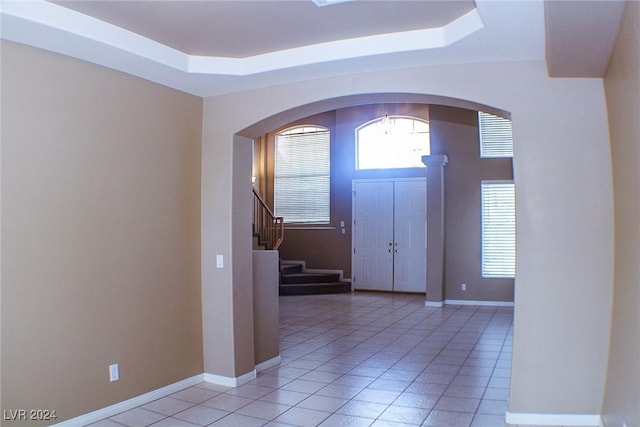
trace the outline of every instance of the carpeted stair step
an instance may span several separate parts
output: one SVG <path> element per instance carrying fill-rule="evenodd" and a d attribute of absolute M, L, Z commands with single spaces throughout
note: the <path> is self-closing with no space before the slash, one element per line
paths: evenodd
<path fill-rule="evenodd" d="M 281 284 L 279 288 L 279 295 L 282 296 L 305 295 L 317 295 L 321 294 L 344 293 L 351 291 L 351 284 L 346 282 L 340 282 L 330 283 L 309 283 L 287 284 Z"/>
<path fill-rule="evenodd" d="M 292 274 L 285 274 L 281 275 L 280 280 L 280 284 L 299 284 L 322 283 L 332 283 L 339 282 L 341 276 L 337 273 L 294 273 Z"/>
<path fill-rule="evenodd" d="M 284 275 L 295 274 L 302 273 L 302 265 L 300 264 L 288 264 L 282 263 L 280 267 L 280 272 L 281 276 Z"/>
<path fill-rule="evenodd" d="M 351 284 L 347 282 L 341 282 L 341 274 L 334 272 L 307 272 L 304 267 L 304 263 L 287 261 L 281 261 L 280 266 L 280 281 L 279 292 L 281 296 L 292 295 L 308 295 L 321 294 L 342 293 L 351 291 Z"/>

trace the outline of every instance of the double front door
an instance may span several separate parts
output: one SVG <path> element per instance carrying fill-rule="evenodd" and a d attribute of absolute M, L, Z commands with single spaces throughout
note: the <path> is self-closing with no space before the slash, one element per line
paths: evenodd
<path fill-rule="evenodd" d="M 396 179 L 394 180 L 354 180 L 353 185 L 353 211 L 352 272 L 355 289 L 426 293 L 426 179 Z"/>

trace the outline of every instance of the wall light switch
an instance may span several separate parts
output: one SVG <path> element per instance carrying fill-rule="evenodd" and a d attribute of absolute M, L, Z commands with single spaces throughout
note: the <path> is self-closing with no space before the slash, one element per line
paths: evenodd
<path fill-rule="evenodd" d="M 340 221 L 340 227 L 344 228 L 345 227 L 345 223 L 344 221 Z"/>
<path fill-rule="evenodd" d="M 223 255 L 219 254 L 217 255 L 216 256 L 216 267 L 220 269 L 223 268 L 224 265 L 223 260 Z"/>
<path fill-rule="evenodd" d="M 113 364 L 109 366 L 109 370 L 110 382 L 118 381 L 119 379 L 119 364 Z"/>
<path fill-rule="evenodd" d="M 461 289 L 462 291 L 466 291 L 467 289 L 467 285 L 464 283 L 461 284 Z"/>

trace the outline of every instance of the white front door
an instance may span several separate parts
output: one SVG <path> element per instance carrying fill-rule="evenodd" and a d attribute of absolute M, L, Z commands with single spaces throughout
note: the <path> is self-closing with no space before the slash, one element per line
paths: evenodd
<path fill-rule="evenodd" d="M 356 287 L 360 289 L 380 290 L 393 291 L 393 182 L 358 182 L 354 189 L 354 244 L 353 264 L 357 283 Z"/>
<path fill-rule="evenodd" d="M 398 179 L 385 181 L 354 181 L 353 226 L 353 276 L 356 289 L 378 290 L 408 292 L 426 292 L 426 179 Z"/>
<path fill-rule="evenodd" d="M 394 218 L 394 290 L 404 292 L 426 292 L 426 180 L 418 181 L 395 181 Z"/>

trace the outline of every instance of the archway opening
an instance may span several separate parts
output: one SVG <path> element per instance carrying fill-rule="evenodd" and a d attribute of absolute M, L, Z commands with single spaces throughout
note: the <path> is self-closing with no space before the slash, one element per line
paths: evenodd
<path fill-rule="evenodd" d="M 251 150 L 247 148 L 247 144 L 251 144 L 253 140 L 261 138 L 277 129 L 285 127 L 309 117 L 329 112 L 346 110 L 375 106 L 404 104 L 437 106 L 438 113 L 435 118 L 443 123 L 446 131 L 450 131 L 452 126 L 458 126 L 462 129 L 468 126 L 470 118 L 478 111 L 487 112 L 504 117 L 510 117 L 509 113 L 492 107 L 464 100 L 419 94 L 394 94 L 383 93 L 348 96 L 319 101 L 275 114 L 258 122 L 253 125 L 238 132 L 235 137 L 234 152 L 234 173 L 243 176 L 234 178 L 234 182 L 250 182 L 254 180 L 251 166 L 253 161 Z M 250 226 L 250 218 L 242 218 L 247 221 L 246 226 L 236 226 L 236 217 L 234 221 L 234 242 L 243 241 L 247 243 L 235 247 L 250 248 L 250 237 L 245 232 Z M 247 205 L 247 196 L 244 190 L 236 191 L 234 186 L 234 211 L 241 211 L 241 205 Z M 456 283 L 458 295 L 452 299 L 466 299 L 458 292 L 469 292 L 469 289 L 461 290 L 460 285 Z M 505 301 L 506 305 L 513 304 L 513 288 L 511 284 L 511 301 Z M 447 286 L 452 287 L 443 282 L 441 286 L 443 290 L 443 301 Z M 464 111 L 463 117 L 456 116 L 456 111 Z M 338 224 L 342 219 L 338 216 L 334 219 Z M 237 235 L 235 230 L 242 230 L 242 235 Z M 465 287 L 470 285 L 464 281 Z M 251 257 L 242 257 L 247 260 Z"/>

